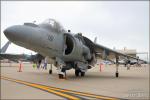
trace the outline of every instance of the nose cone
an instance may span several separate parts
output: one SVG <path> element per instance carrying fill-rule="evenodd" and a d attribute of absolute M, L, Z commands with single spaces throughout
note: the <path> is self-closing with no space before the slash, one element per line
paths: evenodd
<path fill-rule="evenodd" d="M 12 40 L 15 33 L 14 30 L 15 28 L 14 27 L 10 27 L 4 30 L 4 32 L 5 36 L 10 40 Z"/>
<path fill-rule="evenodd" d="M 7 38 L 11 41 L 18 41 L 24 37 L 24 34 L 22 34 L 23 32 L 23 26 L 19 25 L 15 25 L 17 26 L 12 26 L 4 30 L 4 33 Z"/>

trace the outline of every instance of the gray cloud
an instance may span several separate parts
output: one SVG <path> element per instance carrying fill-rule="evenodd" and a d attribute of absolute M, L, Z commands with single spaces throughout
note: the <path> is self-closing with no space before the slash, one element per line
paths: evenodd
<path fill-rule="evenodd" d="M 91 1 L 79 1 L 81 2 L 75 1 L 61 1 L 63 2 L 57 1 L 49 1 L 51 2 L 46 1 L 42 2 L 43 1 L 29 1 L 31 2 L 25 1 L 2 1 L 1 6 L 2 10 L 1 11 L 1 24 L 2 22 L 1 29 L 1 44 L 3 45 L 5 44 L 7 40 L 3 33 L 3 30 L 9 26 L 17 24 L 22 24 L 25 22 L 31 22 L 35 20 L 39 23 L 47 18 L 53 18 L 57 20 L 67 29 L 71 29 L 73 33 L 81 32 L 86 36 L 91 39 L 93 40 L 97 35 L 98 38 L 98 43 L 108 47 L 113 48 L 114 46 L 119 49 L 121 49 L 125 47 L 132 49 L 137 49 L 138 52 L 145 51 L 145 52 L 149 52 L 149 2 L 147 1 Z M 8 50 L 7 52 L 16 53 L 29 53 L 32 51 L 27 50 L 15 45 L 11 45 Z"/>

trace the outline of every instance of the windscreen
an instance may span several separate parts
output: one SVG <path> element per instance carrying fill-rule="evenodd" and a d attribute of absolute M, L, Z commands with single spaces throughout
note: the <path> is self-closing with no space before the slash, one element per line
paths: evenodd
<path fill-rule="evenodd" d="M 40 24 L 46 28 L 52 29 L 59 32 L 63 32 L 63 33 L 67 31 L 61 26 L 63 25 L 60 25 L 60 23 L 53 19 L 47 19 Z"/>

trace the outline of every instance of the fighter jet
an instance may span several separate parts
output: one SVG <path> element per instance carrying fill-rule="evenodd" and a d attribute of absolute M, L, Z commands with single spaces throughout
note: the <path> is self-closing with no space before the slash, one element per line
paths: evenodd
<path fill-rule="evenodd" d="M 119 63 L 118 62 L 120 56 L 126 57 L 128 58 L 137 59 L 143 61 L 141 59 L 124 54 L 121 53 L 96 43 L 92 41 L 86 37 L 81 34 L 83 33 L 78 33 L 76 34 L 69 31 L 66 31 L 59 22 L 53 19 L 48 19 L 43 22 L 39 24 L 31 23 L 24 23 L 24 25 L 16 25 L 9 27 L 6 29 L 4 31 L 5 36 L 12 42 L 18 45 L 34 51 L 37 52 L 44 57 L 48 57 L 51 61 L 57 68 L 59 73 L 58 74 L 59 78 L 61 79 L 65 77 L 66 70 L 75 69 L 75 74 L 77 77 L 80 76 L 84 76 L 86 71 L 94 66 L 96 63 L 97 56 L 98 56 L 105 60 L 106 59 L 116 59 L 116 77 L 120 76 L 119 75 L 118 68 Z M 49 73 L 52 74 L 52 68 L 50 68 Z"/>

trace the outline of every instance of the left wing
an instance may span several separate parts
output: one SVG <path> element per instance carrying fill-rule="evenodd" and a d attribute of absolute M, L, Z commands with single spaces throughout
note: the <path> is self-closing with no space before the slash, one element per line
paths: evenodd
<path fill-rule="evenodd" d="M 96 56 L 102 57 L 101 58 L 106 60 L 106 59 L 114 61 L 112 60 L 118 57 L 123 57 L 129 59 L 134 59 L 145 62 L 145 63 L 147 62 L 143 60 L 136 57 L 135 57 L 121 53 L 119 52 L 106 47 L 95 43 L 91 41 L 91 40 L 86 37 L 83 36 L 84 40 L 90 49 L 91 51 L 96 53 Z"/>

